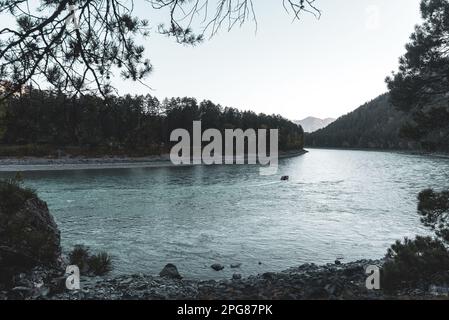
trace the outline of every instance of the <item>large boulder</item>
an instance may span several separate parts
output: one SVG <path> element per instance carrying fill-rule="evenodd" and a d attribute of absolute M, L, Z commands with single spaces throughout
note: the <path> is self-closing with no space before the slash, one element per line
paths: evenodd
<path fill-rule="evenodd" d="M 172 264 L 167 264 L 160 273 L 160 277 L 172 279 L 182 279 L 182 276 L 180 275 L 176 266 Z"/>
<path fill-rule="evenodd" d="M 0 274 L 5 277 L 14 273 L 25 271 L 37 266 L 57 266 L 61 254 L 60 239 L 60 233 L 56 224 L 48 209 L 47 204 L 28 191 L 20 188 L 16 186 L 12 191 L 8 189 L 8 193 L 0 191 Z M 12 198 L 21 200 L 10 203 Z"/>

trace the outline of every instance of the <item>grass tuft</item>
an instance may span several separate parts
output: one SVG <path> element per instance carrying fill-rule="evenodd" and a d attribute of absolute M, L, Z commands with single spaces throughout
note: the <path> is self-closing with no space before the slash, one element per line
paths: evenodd
<path fill-rule="evenodd" d="M 106 274 L 112 271 L 112 260 L 110 255 L 106 252 L 101 252 L 97 254 L 90 257 L 89 262 L 89 269 L 94 275 L 101 276 Z"/>
<path fill-rule="evenodd" d="M 86 246 L 82 245 L 76 245 L 72 251 L 69 255 L 70 264 L 78 266 L 79 269 L 83 271 L 83 270 L 87 270 L 89 266 L 88 262 L 89 262 L 90 253 L 88 248 Z"/>
<path fill-rule="evenodd" d="M 83 245 L 76 245 L 75 247 L 69 255 L 70 264 L 78 266 L 81 272 L 98 276 L 102 276 L 112 271 L 112 259 L 110 255 L 106 252 L 101 252 L 97 254 L 91 255 L 89 248 Z"/>

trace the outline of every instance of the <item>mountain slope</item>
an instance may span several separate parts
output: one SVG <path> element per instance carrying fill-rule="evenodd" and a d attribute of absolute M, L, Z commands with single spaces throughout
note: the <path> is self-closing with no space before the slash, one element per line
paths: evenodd
<path fill-rule="evenodd" d="M 336 120 L 332 118 L 321 119 L 313 117 L 309 117 L 302 120 L 297 121 L 293 121 L 297 124 L 302 126 L 305 132 L 310 133 L 314 132 L 318 130 L 326 127 L 330 124 Z"/>
<path fill-rule="evenodd" d="M 413 144 L 400 138 L 399 135 L 400 129 L 407 120 L 406 115 L 394 108 L 390 103 L 388 94 L 384 94 L 363 105 L 354 111 L 346 115 L 341 117 L 327 127 L 306 136 L 306 146 L 311 147 L 350 148 L 394 149 L 410 149 L 415 147 Z"/>

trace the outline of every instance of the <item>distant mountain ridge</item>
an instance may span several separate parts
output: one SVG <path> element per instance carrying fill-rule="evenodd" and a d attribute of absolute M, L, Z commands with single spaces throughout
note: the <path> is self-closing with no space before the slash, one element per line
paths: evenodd
<path fill-rule="evenodd" d="M 325 128 L 317 131 L 306 136 L 306 146 L 311 147 L 338 148 L 388 149 L 415 149 L 416 145 L 400 137 L 400 129 L 407 121 L 409 117 L 392 106 L 389 98 L 389 94 L 384 94 L 363 105 L 354 111 L 341 117 Z"/>
<path fill-rule="evenodd" d="M 301 125 L 306 133 L 311 133 L 323 128 L 327 127 L 330 124 L 336 120 L 336 119 L 332 118 L 320 119 L 321 118 L 312 117 L 308 117 L 302 120 L 294 121 L 296 124 Z"/>

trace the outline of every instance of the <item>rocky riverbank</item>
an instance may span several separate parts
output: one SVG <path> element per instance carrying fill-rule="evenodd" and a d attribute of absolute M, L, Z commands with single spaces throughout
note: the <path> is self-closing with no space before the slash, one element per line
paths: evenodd
<path fill-rule="evenodd" d="M 0 172 L 40 171 L 71 170 L 107 169 L 133 168 L 162 167 L 172 166 L 169 154 L 141 157 L 111 156 L 94 157 L 82 157 L 78 156 L 74 157 L 68 156 L 56 157 L 23 157 L 19 158 L 13 157 L 0 157 Z M 308 152 L 305 150 L 297 150 L 299 151 L 279 152 L 279 159 L 294 157 L 303 155 Z"/>
<path fill-rule="evenodd" d="M 182 299 L 191 300 L 244 300 L 248 299 L 263 300 L 364 300 L 401 299 L 447 299 L 449 293 L 441 288 L 423 285 L 412 289 L 405 289 L 393 295 L 389 295 L 380 290 L 368 290 L 365 283 L 366 279 L 365 268 L 369 265 L 382 265 L 382 261 L 363 260 L 346 264 L 330 264 L 322 266 L 307 264 L 278 273 L 266 273 L 242 279 L 237 273 L 231 280 L 211 281 L 183 280 L 175 273 L 167 273 L 163 277 L 140 274 L 111 277 L 81 277 L 81 289 L 76 291 L 70 291 L 65 288 L 65 277 L 60 271 L 38 268 L 28 273 L 22 273 L 17 276 L 12 289 L 0 291 L 0 299 L 51 300 L 178 300 Z"/>
<path fill-rule="evenodd" d="M 152 156 L 135 158 L 133 157 L 124 157 L 108 156 L 92 158 L 86 157 L 70 157 L 68 156 L 56 158 L 39 158 L 35 157 L 13 158 L 0 158 L 0 171 L 6 172 L 29 171 L 38 171 L 43 170 L 47 171 L 54 170 L 76 170 L 99 169 L 134 168 L 132 167 L 158 167 L 171 165 L 169 155 L 163 155 L 161 156 Z"/>

